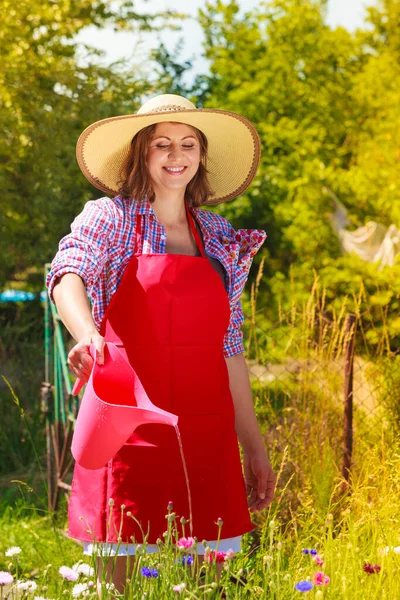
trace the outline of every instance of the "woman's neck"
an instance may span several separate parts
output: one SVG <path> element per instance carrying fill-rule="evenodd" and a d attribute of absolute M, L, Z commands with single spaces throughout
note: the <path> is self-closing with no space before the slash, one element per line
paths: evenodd
<path fill-rule="evenodd" d="M 156 193 L 156 197 L 152 204 L 152 207 L 160 223 L 166 227 L 174 227 L 186 221 L 186 210 L 184 196 L 180 190 L 174 190 L 162 196 Z"/>

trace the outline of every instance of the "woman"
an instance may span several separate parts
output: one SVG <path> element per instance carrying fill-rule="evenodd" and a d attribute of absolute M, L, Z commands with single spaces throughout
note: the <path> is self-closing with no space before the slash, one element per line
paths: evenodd
<path fill-rule="evenodd" d="M 94 186 L 115 196 L 88 203 L 73 223 L 71 233 L 62 239 L 46 283 L 63 321 L 77 342 L 68 355 L 68 364 L 76 376 L 87 381 L 93 365 L 88 345 L 95 344 L 100 364 L 104 359 L 104 342 L 115 342 L 124 352 L 153 403 L 178 416 L 192 499 L 192 530 L 198 541 L 197 552 L 204 555 L 203 539 L 214 548 L 218 535 L 217 519 L 223 520 L 219 549 L 239 551 L 241 535 L 253 528 L 248 512 L 262 510 L 271 502 L 275 483 L 254 411 L 240 328 L 243 320 L 240 299 L 252 258 L 265 239 L 265 232 L 242 230 L 236 232 L 222 216 L 197 208 L 202 204 L 215 204 L 234 198 L 249 186 L 259 163 L 259 138 L 254 128 L 244 117 L 225 111 L 198 109 L 183 97 L 168 94 L 155 97 L 144 104 L 137 114 L 107 119 L 90 125 L 78 140 L 77 155 L 81 170 Z M 69 507 L 69 534 L 85 542 L 85 552 L 91 552 L 91 542 L 116 544 L 120 533 L 119 555 L 135 554 L 135 543 L 143 542 L 141 528 L 147 536 L 147 551 L 157 551 L 156 542 L 166 529 L 165 513 L 170 500 L 177 515 L 189 518 L 188 494 L 174 429 L 165 425 L 141 425 L 111 461 L 98 471 L 88 471 L 76 465 Z M 113 581 L 120 587 L 125 573 L 124 560 L 118 557 Z M 237 439 L 243 449 L 245 482 L 243 478 Z M 86 295 L 91 297 L 93 314 Z"/>

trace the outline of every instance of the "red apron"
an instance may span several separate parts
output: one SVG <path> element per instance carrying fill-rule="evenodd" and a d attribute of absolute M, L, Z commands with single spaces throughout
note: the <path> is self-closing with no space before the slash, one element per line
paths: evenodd
<path fill-rule="evenodd" d="M 202 257 L 171 254 L 142 254 L 141 231 L 141 214 L 136 227 L 136 252 L 132 257 L 106 312 L 100 330 L 105 339 L 121 347 L 140 379 L 149 397 L 154 404 L 178 416 L 183 448 L 187 466 L 192 499 L 193 533 L 199 541 L 218 539 L 217 518 L 223 518 L 222 538 L 237 536 L 254 529 L 249 515 L 235 426 L 235 418 L 227 368 L 223 352 L 224 336 L 229 323 L 230 311 L 228 297 L 220 278 L 206 257 L 191 215 L 187 210 L 189 222 Z M 143 536 L 138 521 L 149 543 L 155 543 L 167 529 L 167 505 L 171 500 L 177 516 L 189 519 L 189 505 L 184 473 L 175 430 L 167 425 L 147 424 L 139 427 L 128 441 L 105 467 L 94 472 L 75 465 L 69 508 L 69 535 L 87 541 L 116 542 L 120 533 L 123 543 L 142 542 Z"/>

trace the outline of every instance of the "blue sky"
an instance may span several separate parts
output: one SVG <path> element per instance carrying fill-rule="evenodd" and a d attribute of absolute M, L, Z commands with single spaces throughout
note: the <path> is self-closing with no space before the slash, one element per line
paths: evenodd
<path fill-rule="evenodd" d="M 123 58 L 132 59 L 132 64 L 145 63 L 148 52 L 151 48 L 157 47 L 159 38 L 163 41 L 167 48 L 172 50 L 181 36 L 186 40 L 180 56 L 181 60 L 192 59 L 193 63 L 192 77 L 195 73 L 207 71 L 207 62 L 201 56 L 203 35 L 201 28 L 195 19 L 198 8 L 204 5 L 204 0 L 151 0 L 151 2 L 144 0 L 136 0 L 137 12 L 158 12 L 169 8 L 177 11 L 189 13 L 193 18 L 185 23 L 184 31 L 174 32 L 167 30 L 159 34 L 141 34 L 120 32 L 116 33 L 109 29 L 100 31 L 95 28 L 88 27 L 77 37 L 80 41 L 88 43 L 106 52 L 105 61 L 110 62 Z M 363 24 L 366 6 L 376 4 L 376 0 L 329 0 L 327 20 L 332 27 L 341 25 L 352 31 Z M 248 10 L 258 5 L 260 0 L 243 0 L 239 3 Z"/>

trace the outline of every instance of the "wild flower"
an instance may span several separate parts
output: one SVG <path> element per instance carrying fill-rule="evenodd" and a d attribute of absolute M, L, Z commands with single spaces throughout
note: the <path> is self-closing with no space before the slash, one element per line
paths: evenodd
<path fill-rule="evenodd" d="M 368 574 L 372 574 L 379 573 L 381 570 L 381 566 L 380 566 L 376 564 L 365 563 L 363 566 L 363 570 Z"/>
<path fill-rule="evenodd" d="M 142 567 L 141 572 L 144 577 L 153 578 L 157 578 L 159 574 L 157 570 L 153 568 L 146 567 Z"/>
<path fill-rule="evenodd" d="M 69 581 L 77 581 L 79 578 L 79 574 L 77 571 L 66 566 L 61 566 L 58 571 L 61 576 L 65 579 Z"/>
<path fill-rule="evenodd" d="M 385 548 L 381 549 L 378 550 L 380 554 L 387 554 L 392 551 L 396 554 L 400 554 L 400 546 L 395 547 L 389 546 L 391 547 L 387 546 Z"/>
<path fill-rule="evenodd" d="M 18 555 L 22 550 L 20 547 L 14 546 L 12 547 L 11 547 L 5 552 L 5 556 L 8 557 L 12 557 Z"/>
<path fill-rule="evenodd" d="M 187 550 L 193 548 L 194 544 L 196 543 L 194 538 L 192 537 L 182 537 L 177 541 L 177 545 L 180 550 Z"/>
<path fill-rule="evenodd" d="M 24 581 L 18 581 L 17 584 L 17 589 L 24 591 L 30 592 L 34 592 L 37 588 L 37 583 L 34 581 L 30 580 L 26 580 Z"/>
<path fill-rule="evenodd" d="M 314 556 L 317 555 L 317 550 L 315 549 L 310 549 L 304 548 L 302 551 L 303 554 L 307 555 L 309 554 Z"/>
<path fill-rule="evenodd" d="M 317 565 L 322 567 L 324 564 L 324 560 L 323 562 L 322 558 L 318 555 L 315 556 L 315 561 Z"/>
<path fill-rule="evenodd" d="M 173 586 L 173 591 L 180 594 L 186 588 L 186 584 L 183 582 L 177 585 Z"/>
<path fill-rule="evenodd" d="M 72 569 L 78 573 L 79 574 L 83 574 L 84 576 L 91 577 L 94 575 L 94 569 L 89 564 L 85 563 L 78 562 L 73 565 Z"/>
<path fill-rule="evenodd" d="M 74 585 L 71 592 L 73 597 L 78 597 L 88 590 L 88 585 L 85 583 L 79 583 Z"/>
<path fill-rule="evenodd" d="M 14 579 L 11 573 L 4 571 L 0 571 L 0 586 L 5 585 L 7 585 L 13 583 Z"/>
<path fill-rule="evenodd" d="M 184 566 L 193 564 L 193 556 L 189 555 L 185 555 L 175 560 L 175 563 L 181 564 Z"/>
<path fill-rule="evenodd" d="M 325 575 L 322 571 L 317 571 L 314 575 L 314 577 L 313 577 L 315 585 L 328 585 L 330 581 L 330 580 L 329 576 Z"/>
<path fill-rule="evenodd" d="M 209 550 L 209 551 L 205 553 L 205 557 L 204 558 L 206 562 L 211 563 L 215 561 L 217 563 L 223 563 L 227 560 L 231 558 L 233 554 L 232 551 L 227 551 L 230 553 L 219 551 L 213 550 Z"/>
<path fill-rule="evenodd" d="M 302 580 L 295 585 L 295 589 L 300 592 L 307 592 L 311 590 L 314 586 L 312 582 L 307 580 Z"/>

